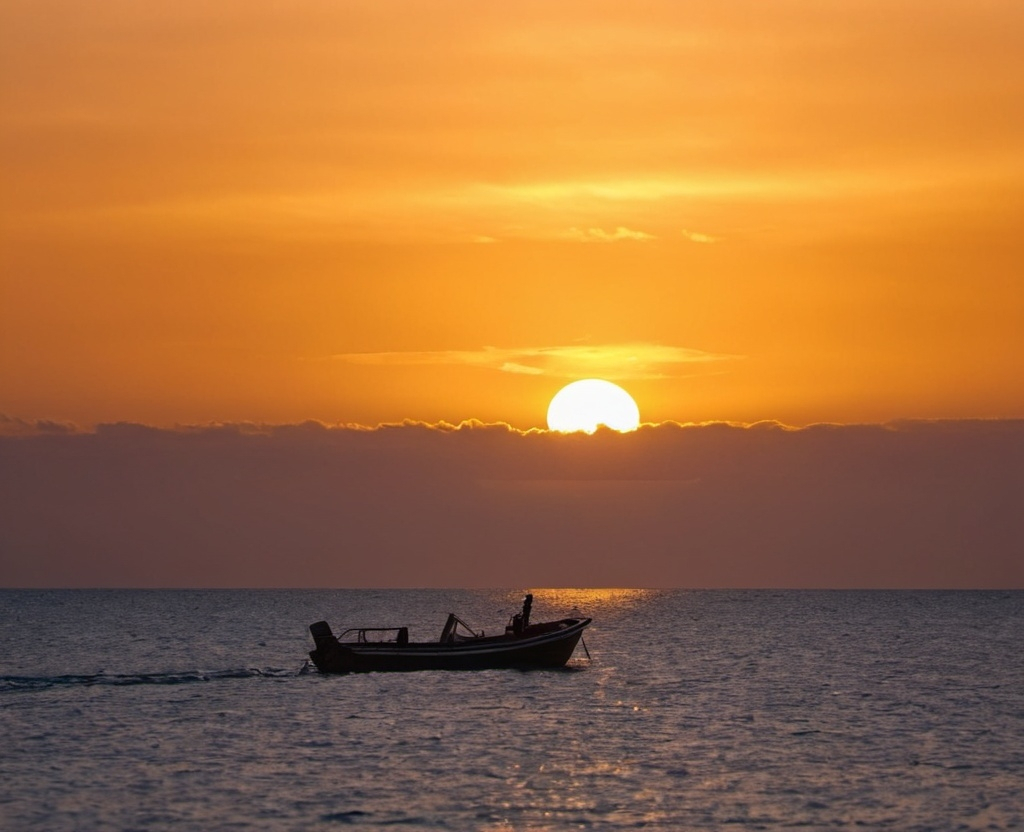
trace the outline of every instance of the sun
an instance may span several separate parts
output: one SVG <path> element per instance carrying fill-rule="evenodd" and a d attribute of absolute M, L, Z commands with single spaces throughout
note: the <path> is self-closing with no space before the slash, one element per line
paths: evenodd
<path fill-rule="evenodd" d="M 601 424 L 617 431 L 624 432 L 636 430 L 640 425 L 639 409 L 630 394 L 616 384 L 600 379 L 585 379 L 573 382 L 561 389 L 551 400 L 547 414 L 547 422 L 550 430 L 562 432 L 578 432 L 594 433 Z"/>

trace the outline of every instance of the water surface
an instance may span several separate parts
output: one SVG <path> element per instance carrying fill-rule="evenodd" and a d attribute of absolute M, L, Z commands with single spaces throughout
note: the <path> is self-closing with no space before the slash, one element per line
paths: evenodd
<path fill-rule="evenodd" d="M 309 622 L 325 617 L 334 627 L 408 625 L 412 640 L 437 637 L 449 610 L 489 632 L 498 632 L 521 602 L 521 591 L 0 591 L 0 828 L 14 830 L 241 829 L 245 830 L 375 828 L 479 830 L 644 829 L 1016 829 L 1024 821 L 1024 592 L 535 591 L 534 620 L 561 617 L 575 609 L 596 619 L 582 647 L 565 671 L 383 674 L 327 678 L 305 668 Z"/>

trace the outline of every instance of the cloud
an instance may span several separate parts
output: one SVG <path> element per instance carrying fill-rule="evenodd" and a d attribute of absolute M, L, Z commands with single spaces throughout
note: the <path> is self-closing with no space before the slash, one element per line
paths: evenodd
<path fill-rule="evenodd" d="M 44 434 L 68 434 L 77 432 L 81 429 L 72 422 L 46 419 L 24 419 L 0 413 L 0 436 L 30 436 Z"/>
<path fill-rule="evenodd" d="M 500 369 L 504 372 L 531 375 L 544 375 L 544 370 L 540 368 L 525 365 L 510 361 L 502 364 Z"/>
<path fill-rule="evenodd" d="M 607 232 L 600 228 L 590 228 L 583 230 L 574 227 L 567 232 L 566 237 L 583 242 L 601 242 L 606 243 L 626 240 L 643 242 L 656 239 L 653 235 L 619 226 L 612 232 Z"/>
<path fill-rule="evenodd" d="M 722 238 L 709 235 L 702 233 L 689 230 L 683 229 L 681 233 L 685 237 L 692 242 L 703 244 L 711 244 L 720 242 Z"/>
<path fill-rule="evenodd" d="M 739 356 L 711 353 L 695 349 L 640 342 L 618 344 L 509 348 L 486 347 L 476 350 L 419 351 L 336 354 L 331 359 L 353 364 L 384 366 L 462 366 L 477 367 L 505 372 L 566 378 L 597 377 L 615 380 L 666 378 L 681 376 L 688 365 L 736 360 Z"/>
<path fill-rule="evenodd" d="M 132 424 L 106 425 L 92 433 L 0 437 L 0 580 L 4 586 L 411 586 L 952 587 L 1024 588 L 1024 420 L 814 426 L 797 430 L 769 423 L 749 427 L 727 424 L 646 426 L 631 434 L 564 435 L 471 422 L 460 425 L 401 424 L 360 430 L 310 423 L 261 427 L 221 425 L 165 431 Z"/>

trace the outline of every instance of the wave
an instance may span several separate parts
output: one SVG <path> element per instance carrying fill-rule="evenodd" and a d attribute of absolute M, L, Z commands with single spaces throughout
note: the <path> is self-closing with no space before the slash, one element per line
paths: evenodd
<path fill-rule="evenodd" d="M 297 670 L 289 670 L 277 668 L 246 668 L 219 670 L 201 670 L 122 674 L 109 674 L 104 672 L 93 674 L 76 674 L 49 676 L 0 676 L 0 693 L 20 691 L 35 691 L 69 687 L 92 686 L 175 685 L 250 678 L 288 678 L 306 674 L 306 665 Z"/>

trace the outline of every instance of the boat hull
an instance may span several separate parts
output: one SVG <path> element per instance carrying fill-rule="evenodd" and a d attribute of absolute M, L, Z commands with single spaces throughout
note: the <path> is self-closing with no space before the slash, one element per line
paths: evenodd
<path fill-rule="evenodd" d="M 412 643 L 401 645 L 390 643 L 355 643 L 339 642 L 321 622 L 311 626 L 318 647 L 309 655 L 318 670 L 325 673 L 394 672 L 432 670 L 464 670 L 554 668 L 562 667 L 568 662 L 591 619 L 569 619 L 528 627 L 522 634 L 464 640 L 451 643 Z"/>

